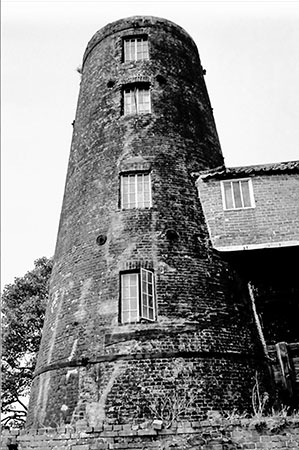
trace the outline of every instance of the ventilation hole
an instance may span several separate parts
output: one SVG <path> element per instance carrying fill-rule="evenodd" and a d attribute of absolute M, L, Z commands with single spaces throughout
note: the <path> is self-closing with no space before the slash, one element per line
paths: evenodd
<path fill-rule="evenodd" d="M 108 89 L 109 88 L 112 88 L 115 84 L 115 80 L 109 80 L 107 84 Z"/>
<path fill-rule="evenodd" d="M 166 237 L 170 240 L 177 240 L 179 237 L 179 235 L 176 230 L 172 229 L 168 229 L 165 231 Z"/>
<path fill-rule="evenodd" d="M 99 246 L 104 245 L 107 240 L 107 236 L 105 235 L 99 235 L 96 239 L 96 241 Z"/>
<path fill-rule="evenodd" d="M 159 74 L 156 76 L 156 78 L 157 82 L 161 85 L 167 84 L 166 83 L 166 78 L 163 76 Z"/>

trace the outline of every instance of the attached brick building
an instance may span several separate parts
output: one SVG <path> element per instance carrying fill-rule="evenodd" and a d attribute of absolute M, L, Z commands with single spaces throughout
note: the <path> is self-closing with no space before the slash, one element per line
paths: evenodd
<path fill-rule="evenodd" d="M 297 393 L 292 400 L 298 405 L 299 383 L 299 356 L 298 352 L 299 332 L 299 275 L 297 262 L 299 257 L 299 161 L 261 165 L 227 168 L 223 166 L 200 174 L 197 185 L 213 248 L 234 267 L 244 281 L 252 286 L 260 322 L 265 341 L 269 346 L 282 342 L 289 343 L 294 375 L 293 388 Z"/>
<path fill-rule="evenodd" d="M 266 361 L 247 289 L 247 278 L 216 249 L 214 227 L 219 227 L 221 245 L 242 244 L 246 231 L 229 236 L 238 225 L 231 215 L 231 232 L 227 232 L 225 219 L 215 225 L 208 213 L 221 205 L 221 193 L 210 195 L 213 205 L 202 199 L 204 214 L 198 194 L 195 174 L 222 166 L 223 159 L 197 48 L 188 34 L 178 26 L 166 20 L 152 17 L 133 17 L 108 24 L 90 40 L 83 58 L 82 77 L 50 288 L 50 297 L 30 400 L 27 427 L 32 428 L 62 424 L 78 425 L 99 428 L 101 424 L 130 425 L 161 417 L 163 407 L 165 417 L 172 421 L 203 419 L 210 410 L 225 411 L 249 409 L 256 371 L 264 377 Z M 206 175 L 202 197 L 209 185 L 213 191 L 213 176 Z"/>
<path fill-rule="evenodd" d="M 199 194 L 208 226 L 213 247 L 220 252 L 299 246 L 299 161 L 282 163 L 228 168 L 222 167 L 201 174 L 198 183 Z"/>

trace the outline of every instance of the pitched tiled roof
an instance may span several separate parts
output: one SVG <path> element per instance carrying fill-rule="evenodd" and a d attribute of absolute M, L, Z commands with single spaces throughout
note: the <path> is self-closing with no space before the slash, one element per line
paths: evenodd
<path fill-rule="evenodd" d="M 291 161 L 258 165 L 244 166 L 226 168 L 224 165 L 211 170 L 201 172 L 197 175 L 203 180 L 211 179 L 212 178 L 217 179 L 238 177 L 247 176 L 251 176 L 263 174 L 282 173 L 299 173 L 299 160 Z"/>

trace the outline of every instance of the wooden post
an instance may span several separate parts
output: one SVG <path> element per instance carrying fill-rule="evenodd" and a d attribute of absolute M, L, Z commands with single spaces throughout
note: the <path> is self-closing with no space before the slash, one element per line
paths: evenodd
<path fill-rule="evenodd" d="M 289 398 L 292 399 L 294 395 L 293 381 L 294 377 L 291 358 L 290 359 L 287 342 L 280 342 L 275 345 L 281 372 L 282 385 L 285 391 L 287 391 Z"/>

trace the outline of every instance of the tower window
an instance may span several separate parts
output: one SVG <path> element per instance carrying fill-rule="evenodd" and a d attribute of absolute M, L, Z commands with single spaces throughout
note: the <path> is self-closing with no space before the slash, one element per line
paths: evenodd
<path fill-rule="evenodd" d="M 146 36 L 141 37 L 140 35 L 139 37 L 135 37 L 127 38 L 124 39 L 124 60 L 125 62 L 132 61 L 144 60 L 149 59 L 148 44 L 148 40 Z"/>
<path fill-rule="evenodd" d="M 223 201 L 224 210 L 252 208 L 255 207 L 252 184 L 251 179 L 242 179 L 238 180 L 221 181 L 221 186 Z"/>
<path fill-rule="evenodd" d="M 155 321 L 155 306 L 154 283 L 154 273 L 142 268 L 141 267 L 140 271 L 121 274 L 121 323 L 128 323 L 137 322 L 143 319 L 151 321 Z"/>
<path fill-rule="evenodd" d="M 151 179 L 150 174 L 142 173 L 136 174 L 127 174 L 121 175 L 121 209 L 146 208 L 151 208 Z"/>
<path fill-rule="evenodd" d="M 150 100 L 150 91 L 149 86 L 145 86 L 141 85 L 142 86 L 131 86 L 124 89 L 123 93 L 124 115 L 138 114 L 151 113 Z"/>

